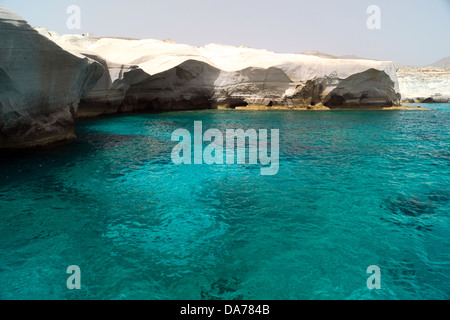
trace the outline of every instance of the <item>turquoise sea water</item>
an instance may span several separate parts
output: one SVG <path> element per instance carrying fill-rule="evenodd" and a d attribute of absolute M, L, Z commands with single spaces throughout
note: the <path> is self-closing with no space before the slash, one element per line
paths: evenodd
<path fill-rule="evenodd" d="M 450 299 L 450 105 L 430 105 L 440 110 L 425 112 L 411 111 L 259 112 L 233 111 L 210 111 L 118 116 L 78 121 L 77 128 L 78 139 L 70 145 L 29 155 L 0 160 L 0 299 Z M 170 141 L 172 132 L 179 128 L 193 129 L 194 121 L 202 121 L 205 129 L 280 129 L 280 170 L 276 176 L 260 176 L 260 165 L 173 165 L 170 154 L 176 143 Z M 81 270 L 81 290 L 68 290 L 66 268 L 77 264 Z M 366 271 L 373 264 L 381 268 L 381 290 L 369 290 L 365 284 L 369 276 Z"/>

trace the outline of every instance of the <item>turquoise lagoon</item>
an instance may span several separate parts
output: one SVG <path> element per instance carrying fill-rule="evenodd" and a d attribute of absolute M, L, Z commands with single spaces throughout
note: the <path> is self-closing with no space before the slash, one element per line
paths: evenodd
<path fill-rule="evenodd" d="M 450 104 L 428 105 L 437 111 L 358 111 L 300 112 L 212 111 L 122 115 L 77 121 L 77 141 L 62 147 L 18 157 L 0 159 L 0 299 L 450 299 Z M 259 165 L 173 165 L 170 152 L 176 143 L 171 141 L 171 133 L 180 127 L 193 131 L 194 121 L 202 121 L 204 129 L 280 129 L 280 169 L 276 176 L 261 176 Z M 81 268 L 81 290 L 68 290 L 66 268 L 75 264 Z M 381 290 L 368 290 L 366 268 L 375 264 L 381 268 Z"/>

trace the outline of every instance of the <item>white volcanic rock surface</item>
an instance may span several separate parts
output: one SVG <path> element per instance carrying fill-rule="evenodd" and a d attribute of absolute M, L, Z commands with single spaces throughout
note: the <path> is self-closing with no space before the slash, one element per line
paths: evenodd
<path fill-rule="evenodd" d="M 230 107 L 252 105 L 260 105 L 303 106 L 338 101 L 338 106 L 346 104 L 356 106 L 360 103 L 371 105 L 390 105 L 398 103 L 398 85 L 396 69 L 392 62 L 384 61 L 338 59 L 325 59 L 320 57 L 298 54 L 283 54 L 243 47 L 236 47 L 218 44 L 211 44 L 201 47 L 178 44 L 171 41 L 151 40 L 132 40 L 113 38 L 90 38 L 77 35 L 60 35 L 38 27 L 38 31 L 68 51 L 88 56 L 100 62 L 109 68 L 109 75 L 104 76 L 103 85 L 98 85 L 85 101 L 91 106 L 81 114 L 95 114 L 137 109 L 155 110 L 160 109 L 179 110 L 189 108 Z M 345 83 L 354 87 L 340 88 L 339 94 L 343 96 L 333 100 L 329 95 L 344 80 L 352 76 L 353 80 Z M 102 94 L 106 98 L 104 107 L 93 107 L 101 101 Z M 115 88 L 112 94 L 108 92 L 117 82 L 121 83 L 119 92 Z M 304 89 L 308 81 L 310 86 L 318 86 L 314 91 Z M 373 77 L 384 80 L 379 89 Z M 128 76 L 130 72 L 134 73 L 133 77 Z M 119 104 L 122 95 L 123 103 Z M 379 71 L 374 73 L 369 70 Z"/>
<path fill-rule="evenodd" d="M 430 102 L 450 102 L 450 57 L 446 57 L 428 66 L 423 67 L 413 66 L 402 66 L 397 68 L 397 72 L 399 84 L 399 88 L 403 102 L 417 102 L 422 103 L 423 101 Z M 368 59 L 350 55 L 339 57 L 317 51 L 309 51 L 302 53 L 302 54 L 332 59 Z"/>
<path fill-rule="evenodd" d="M 355 73 L 362 72 L 372 68 L 386 72 L 395 82 L 396 74 L 391 62 L 383 62 L 368 60 L 363 61 L 357 60 L 333 60 L 299 54 L 281 54 L 264 50 L 216 44 L 210 44 L 203 47 L 198 47 L 157 40 L 128 40 L 109 38 L 102 38 L 98 40 L 88 39 L 84 42 L 82 36 L 74 35 L 62 35 L 63 43 L 55 36 L 50 38 L 67 50 L 74 51 L 92 52 L 106 59 L 117 63 L 137 65 L 150 75 L 156 74 L 170 69 L 188 60 L 195 60 L 204 62 L 224 71 L 238 71 L 250 67 L 261 68 L 280 67 L 285 71 L 289 71 L 293 81 L 302 81 L 325 76 L 335 72 L 338 78 L 345 78 Z M 66 43 L 71 44 L 66 47 Z"/>
<path fill-rule="evenodd" d="M 450 69 L 439 68 L 430 66 L 431 67 L 421 67 L 403 66 L 399 68 L 398 73 L 400 91 L 402 95 L 402 101 L 413 102 L 450 102 Z"/>
<path fill-rule="evenodd" d="M 320 57 L 301 54 L 282 54 L 264 50 L 245 47 L 238 47 L 219 44 L 210 44 L 203 47 L 198 47 L 175 43 L 171 41 L 157 40 L 128 40 L 116 38 L 90 38 L 79 35 L 60 35 L 42 28 L 36 28 L 41 34 L 46 36 L 68 51 L 91 53 L 100 56 L 106 60 L 125 65 L 137 65 L 147 73 L 153 75 L 170 69 L 188 60 L 195 60 L 204 62 L 224 71 L 237 71 L 251 67 L 260 68 L 285 67 L 287 71 L 298 70 L 291 74 L 293 81 L 302 81 L 325 76 L 335 72 L 339 78 L 345 78 L 355 73 L 365 71 L 371 68 L 386 72 L 392 80 L 396 81 L 396 71 L 392 62 L 355 59 L 325 59 Z M 296 69 L 308 69 L 303 71 Z"/>
<path fill-rule="evenodd" d="M 78 104 L 82 96 L 87 94 L 95 84 L 103 72 L 103 68 L 99 65 L 86 57 L 78 57 L 64 50 L 35 31 L 20 16 L 0 5 L 0 148 L 16 149 L 41 146 L 73 139 L 74 135 L 74 117 L 77 112 Z"/>

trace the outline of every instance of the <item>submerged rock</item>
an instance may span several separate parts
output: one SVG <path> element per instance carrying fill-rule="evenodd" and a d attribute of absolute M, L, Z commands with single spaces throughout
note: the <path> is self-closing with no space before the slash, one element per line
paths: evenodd
<path fill-rule="evenodd" d="M 0 149 L 16 149 L 45 146 L 70 140 L 74 138 L 74 119 L 77 113 L 78 105 L 81 98 L 89 93 L 103 72 L 103 68 L 98 64 L 85 57 L 78 57 L 64 50 L 51 41 L 41 35 L 28 25 L 25 20 L 15 13 L 5 8 L 0 5 Z"/>
<path fill-rule="evenodd" d="M 396 69 L 392 62 L 355 59 L 335 59 L 297 54 L 280 54 L 264 50 L 213 44 L 202 47 L 197 47 L 156 40 L 130 40 L 111 38 L 90 38 L 77 35 L 61 35 L 39 28 L 41 33 L 67 50 L 93 58 L 103 64 L 106 70 L 104 76 L 87 98 L 83 100 L 80 106 L 80 116 L 105 113 L 138 110 L 146 110 L 150 111 L 248 107 L 265 107 L 308 108 L 321 105 L 330 108 L 340 107 L 389 106 L 398 105 L 400 98 Z"/>

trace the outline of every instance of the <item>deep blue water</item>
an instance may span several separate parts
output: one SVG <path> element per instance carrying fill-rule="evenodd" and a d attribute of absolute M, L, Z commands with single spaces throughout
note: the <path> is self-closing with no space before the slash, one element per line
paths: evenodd
<path fill-rule="evenodd" d="M 210 111 L 118 116 L 77 121 L 78 139 L 70 145 L 25 156 L 0 160 L 0 299 L 450 299 L 450 105 L 429 105 L 437 111 L 388 111 L 282 112 Z M 203 121 L 204 129 L 280 129 L 280 170 L 276 176 L 261 176 L 259 165 L 173 165 L 170 154 L 176 143 L 170 140 L 172 132 L 179 128 L 193 129 L 194 121 Z M 66 268 L 77 264 L 81 269 L 81 290 L 68 290 Z M 381 269 L 381 290 L 369 290 L 366 285 L 369 265 L 378 265 Z"/>

